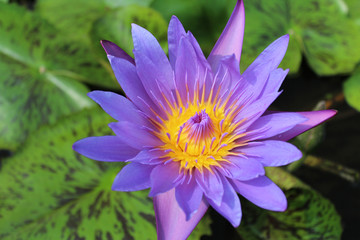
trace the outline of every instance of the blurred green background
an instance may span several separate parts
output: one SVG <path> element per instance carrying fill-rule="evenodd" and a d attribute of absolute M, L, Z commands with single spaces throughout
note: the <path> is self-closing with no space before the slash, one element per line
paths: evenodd
<path fill-rule="evenodd" d="M 73 142 L 84 137 L 111 134 L 107 124 L 113 120 L 85 95 L 88 91 L 98 89 L 122 93 L 99 42 L 103 39 L 113 41 L 132 56 L 131 23 L 137 23 L 154 34 L 167 53 L 167 26 L 171 16 L 176 15 L 198 40 L 205 54 L 208 55 L 226 23 L 235 5 L 235 0 L 22 0 L 13 1 L 0 0 L 0 239 L 8 240 L 17 239 L 31 240 L 60 239 L 78 240 L 123 239 L 156 239 L 155 221 L 151 199 L 147 197 L 147 191 L 127 193 L 112 192 L 110 188 L 115 175 L 122 167 L 122 163 L 101 163 L 83 157 L 71 150 Z M 283 86 L 284 92 L 272 106 L 274 110 L 293 111 L 334 108 L 339 110 L 338 115 L 328 123 L 301 135 L 292 141 L 303 151 L 303 159 L 284 168 L 267 168 L 267 175 L 285 190 L 289 202 L 289 210 L 282 214 L 259 209 L 241 197 L 244 216 L 240 227 L 235 229 L 216 212 L 209 210 L 189 239 L 346 239 L 358 239 L 358 227 L 360 223 L 360 195 L 359 182 L 360 160 L 360 24 L 360 0 L 245 0 L 246 22 L 244 43 L 240 67 L 242 72 L 267 45 L 284 34 L 290 34 L 290 45 L 281 66 L 291 70 Z"/>

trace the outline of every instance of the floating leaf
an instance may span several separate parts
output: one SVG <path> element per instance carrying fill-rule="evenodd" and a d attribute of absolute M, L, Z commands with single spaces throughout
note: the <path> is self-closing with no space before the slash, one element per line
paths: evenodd
<path fill-rule="evenodd" d="M 332 239 L 336 240 L 341 238 L 342 228 L 340 218 L 331 202 L 324 198 L 319 194 L 314 191 L 309 189 L 293 188 L 285 192 L 288 200 L 288 209 L 284 212 L 276 212 L 266 211 L 254 206 L 245 200 L 242 203 L 245 209 L 241 226 L 236 230 L 242 239 L 252 240 L 265 239 Z"/>
<path fill-rule="evenodd" d="M 242 62 L 242 69 L 246 68 L 264 48 L 278 37 L 285 34 L 289 34 L 290 38 L 289 49 L 281 65 L 284 68 L 290 68 L 291 71 L 296 72 L 300 66 L 301 60 L 301 54 L 304 54 L 310 67 L 319 75 L 329 75 L 352 72 L 356 64 L 360 59 L 360 50 L 357 46 L 360 41 L 360 32 L 355 24 L 346 14 L 337 0 L 316 0 L 302 1 L 280 0 L 271 1 L 259 0 L 245 2 L 246 19 L 246 23 L 244 44 Z"/>
<path fill-rule="evenodd" d="M 173 14 L 175 15 L 180 19 L 186 30 L 190 30 L 194 35 L 198 41 L 205 55 L 209 54 L 216 41 L 220 35 L 231 13 L 227 12 L 230 7 L 232 10 L 235 5 L 235 1 L 231 0 L 212 0 L 210 5 L 209 1 L 203 0 L 194 1 L 190 0 L 154 0 L 150 6 L 161 13 L 168 22 Z"/>
<path fill-rule="evenodd" d="M 0 148 L 13 150 L 33 131 L 43 124 L 53 123 L 60 117 L 90 106 L 95 105 L 86 95 L 88 89 L 78 81 L 112 87 L 117 86 L 116 81 L 95 59 L 91 53 L 78 42 L 70 42 L 55 30 L 52 26 L 35 14 L 23 8 L 13 4 L 0 4 L 0 73 L 0 109 L 2 113 L 0 117 Z"/>
<path fill-rule="evenodd" d="M 98 43 L 101 40 L 108 40 L 114 42 L 127 52 L 132 55 L 133 43 L 131 35 L 131 23 L 135 23 L 145 28 L 153 34 L 164 48 L 167 46 L 167 24 L 161 15 L 156 11 L 150 8 L 133 5 L 115 10 L 96 20 L 91 31 L 92 43 L 96 43 L 97 51 L 100 55 L 105 57 L 104 51 Z"/>
<path fill-rule="evenodd" d="M 0 238 L 5 240 L 20 239 L 28 240 L 57 239 L 113 239 L 155 239 L 156 233 L 154 212 L 152 201 L 147 195 L 147 191 L 129 192 L 111 192 L 112 181 L 123 164 L 115 162 L 111 163 L 98 162 L 84 157 L 76 153 L 72 149 L 73 142 L 88 136 L 111 135 L 111 130 L 105 125 L 112 120 L 103 110 L 95 109 L 80 112 L 72 117 L 63 120 L 56 125 L 42 128 L 31 136 L 21 150 L 12 157 L 3 161 L 3 166 L 0 172 L 0 231 Z M 197 232 L 198 236 L 207 232 L 207 227 L 203 227 Z"/>
<path fill-rule="evenodd" d="M 360 66 L 354 73 L 354 74 L 345 81 L 343 85 L 344 93 L 345 98 L 349 105 L 356 109 L 356 110 L 360 111 Z"/>
<path fill-rule="evenodd" d="M 75 1 L 71 0 L 64 0 L 60 1 L 54 0 L 38 0 L 35 7 L 35 11 L 40 13 L 39 14 L 44 18 L 54 25 L 58 29 L 70 36 L 76 39 L 80 39 L 88 43 L 88 34 L 94 21 L 99 18 L 105 15 L 114 8 L 127 6 L 133 4 L 144 6 L 148 6 L 152 0 L 120 0 L 122 1 L 114 0 L 79 0 Z"/>
<path fill-rule="evenodd" d="M 347 4 L 344 4 L 345 11 L 348 12 L 349 16 L 353 19 L 358 26 L 360 26 L 360 1 L 356 0 L 345 0 L 343 1 Z"/>

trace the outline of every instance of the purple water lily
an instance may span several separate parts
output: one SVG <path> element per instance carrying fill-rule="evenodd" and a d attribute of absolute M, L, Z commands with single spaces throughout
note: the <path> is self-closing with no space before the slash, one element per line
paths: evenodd
<path fill-rule="evenodd" d="M 208 58 L 206 59 L 193 35 L 185 31 L 179 20 L 175 16 L 171 19 L 168 30 L 169 60 L 152 34 L 138 25 L 132 24 L 132 33 L 134 45 L 134 59 L 113 43 L 106 41 L 102 42 L 116 77 L 128 98 L 110 92 L 98 91 L 92 92 L 88 95 L 118 122 L 108 124 L 116 135 L 86 138 L 74 143 L 74 149 L 82 155 L 101 161 L 121 161 L 130 162 L 116 176 L 112 189 L 118 191 L 135 191 L 150 188 L 149 196 L 153 197 L 159 239 L 185 239 L 198 223 L 210 205 L 230 222 L 235 227 L 240 224 L 242 213 L 238 193 L 260 207 L 275 211 L 284 211 L 287 206 L 285 195 L 265 174 L 264 166 L 283 166 L 301 158 L 302 154 L 296 147 L 286 141 L 326 120 L 336 113 L 332 110 L 309 112 L 272 112 L 266 111 L 269 106 L 280 94 L 279 89 L 288 71 L 278 68 L 287 48 L 289 35 L 282 36 L 265 49 L 253 63 L 241 75 L 239 66 L 244 28 L 244 4 L 239 0 L 226 27 Z"/>

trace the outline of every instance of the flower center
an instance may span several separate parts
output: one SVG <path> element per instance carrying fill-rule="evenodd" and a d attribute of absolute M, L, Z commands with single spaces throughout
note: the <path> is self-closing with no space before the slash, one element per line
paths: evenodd
<path fill-rule="evenodd" d="M 165 118 L 158 116 L 158 119 L 153 119 L 154 124 L 156 125 L 158 130 L 153 132 L 165 144 L 157 148 L 165 153 L 163 157 L 164 162 L 170 161 L 179 162 L 179 171 L 183 171 L 190 174 L 196 169 L 202 172 L 204 168 L 212 171 L 212 166 L 221 167 L 221 162 L 230 162 L 225 158 L 230 155 L 237 155 L 240 153 L 233 153 L 231 149 L 246 145 L 247 141 L 242 139 L 247 134 L 242 132 L 239 128 L 245 119 L 235 120 L 241 110 L 236 104 L 236 101 L 229 103 L 231 94 L 225 99 L 218 97 L 220 91 L 214 92 L 212 88 L 209 97 L 205 100 L 198 87 L 192 100 L 188 99 L 185 101 L 179 97 L 179 93 L 175 94 L 178 98 L 175 104 L 168 104 L 169 108 L 165 109 L 167 117 Z"/>
<path fill-rule="evenodd" d="M 204 109 L 200 112 L 196 112 L 194 116 L 189 119 L 179 131 L 183 130 L 180 134 L 180 131 L 177 135 L 181 134 L 180 141 L 186 141 L 190 147 L 189 151 L 196 154 L 200 150 L 206 146 L 216 134 L 216 130 L 212 120 Z"/>

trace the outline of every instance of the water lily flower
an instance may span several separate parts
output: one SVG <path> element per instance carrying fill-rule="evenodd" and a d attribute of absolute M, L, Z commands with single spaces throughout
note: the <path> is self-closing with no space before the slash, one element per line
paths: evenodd
<path fill-rule="evenodd" d="M 127 98 L 111 92 L 93 91 L 88 95 L 118 122 L 108 124 L 116 136 L 89 137 L 74 143 L 74 150 L 87 157 L 101 161 L 121 161 L 129 163 L 116 175 L 112 188 L 116 191 L 136 191 L 150 188 L 149 196 L 153 198 L 159 239 L 187 239 L 210 205 L 236 228 L 240 223 L 242 214 L 238 193 L 259 207 L 275 211 L 284 211 L 288 205 L 282 190 L 265 176 L 264 166 L 283 166 L 301 158 L 302 154 L 296 147 L 286 141 L 333 116 L 336 111 L 330 110 L 310 112 L 271 112 L 266 110 L 280 94 L 279 89 L 288 71 L 278 68 L 287 48 L 289 35 L 282 36 L 265 49 L 251 65 L 241 74 L 239 66 L 244 30 L 244 8 L 242 0 L 238 0 L 230 19 L 208 58 L 206 59 L 193 35 L 185 31 L 179 20 L 174 15 L 171 19 L 168 30 L 168 42 L 169 54 L 168 58 L 153 35 L 138 25 L 132 24 L 132 33 L 134 45 L 134 59 L 113 43 L 106 41 L 102 42 L 115 75 L 125 93 Z"/>

